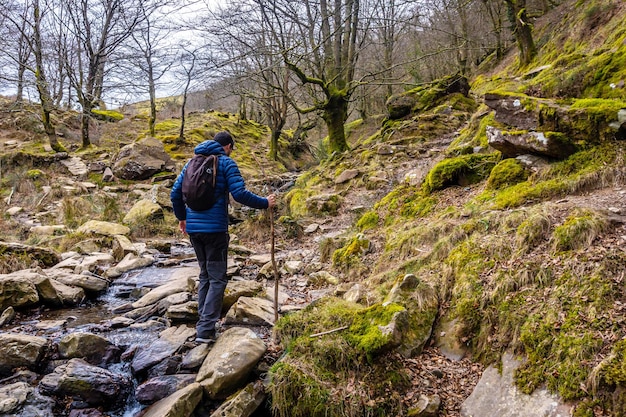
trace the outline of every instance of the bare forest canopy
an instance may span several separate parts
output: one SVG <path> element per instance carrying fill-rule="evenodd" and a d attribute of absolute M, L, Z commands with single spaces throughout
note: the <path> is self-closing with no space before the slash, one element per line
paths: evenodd
<path fill-rule="evenodd" d="M 82 145 L 89 146 L 89 121 L 95 111 L 116 108 L 141 100 L 150 101 L 150 130 L 153 134 L 158 111 L 157 97 L 180 96 L 181 112 L 209 108 L 233 112 L 271 127 L 273 156 L 281 129 L 305 125 L 318 115 L 330 135 L 329 152 L 347 149 L 343 124 L 349 120 L 383 113 L 388 97 L 453 72 L 468 75 L 482 65 L 497 62 L 508 48 L 518 44 L 522 66 L 535 54 L 531 22 L 558 5 L 561 0 L 346 0 L 335 2 L 272 0 L 234 0 L 218 4 L 188 0 L 68 0 L 6 0 L 0 6 L 0 90 L 12 95 L 16 102 L 27 100 L 40 103 L 45 130 L 54 150 L 61 150 L 49 112 L 56 108 L 75 109 L 82 113 Z"/>

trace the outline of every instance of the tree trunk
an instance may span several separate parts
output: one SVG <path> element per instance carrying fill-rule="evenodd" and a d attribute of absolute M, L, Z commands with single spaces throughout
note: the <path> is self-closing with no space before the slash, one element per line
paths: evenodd
<path fill-rule="evenodd" d="M 156 105 L 156 98 L 155 83 L 151 60 L 148 65 L 149 65 L 149 71 L 148 75 L 149 81 L 150 110 L 149 123 L 149 128 L 150 136 L 155 137 L 155 127 L 157 114 Z"/>
<path fill-rule="evenodd" d="M 89 125 L 91 114 L 91 108 L 87 103 L 83 103 L 82 106 L 83 110 L 81 116 L 81 130 L 82 148 L 87 148 L 91 145 L 89 131 Z"/>
<path fill-rule="evenodd" d="M 518 44 L 520 51 L 520 62 L 522 66 L 526 66 L 532 61 L 536 54 L 536 50 L 532 34 L 532 26 L 529 22 L 525 7 L 517 13 L 516 26 L 516 35 Z"/>
<path fill-rule="evenodd" d="M 327 150 L 330 155 L 336 152 L 341 153 L 349 149 L 346 139 L 344 127 L 348 112 L 348 103 L 344 94 L 332 94 L 329 98 L 323 112 L 323 118 L 326 123 L 328 131 L 329 141 Z"/>
<path fill-rule="evenodd" d="M 536 49 L 532 35 L 532 26 L 527 15 L 526 8 L 526 0 L 505 0 L 508 10 L 510 19 L 513 20 L 514 32 L 519 51 L 520 66 L 526 66 L 533 60 L 536 54 Z"/>
<path fill-rule="evenodd" d="M 278 146 L 279 140 L 282 130 L 276 130 L 272 129 L 271 135 L 270 146 L 270 152 L 269 152 L 271 160 L 276 161 L 277 161 L 278 157 Z"/>
<path fill-rule="evenodd" d="M 53 150 L 57 152 L 64 151 L 57 138 L 54 127 L 51 120 L 51 112 L 52 102 L 48 84 L 45 75 L 45 70 L 43 62 L 43 46 L 40 29 L 41 19 L 41 13 L 38 1 L 33 3 L 33 16 L 34 20 L 33 29 L 33 51 L 35 56 L 36 66 L 36 70 L 35 74 L 36 80 L 36 87 L 39 94 L 42 112 L 42 121 L 44 126 L 44 130 L 49 139 L 50 145 Z"/>
<path fill-rule="evenodd" d="M 185 141 L 184 133 L 185 121 L 185 111 L 187 99 L 187 87 L 183 95 L 183 99 L 181 107 L 181 123 L 180 127 L 179 136 L 177 140 L 177 144 L 183 144 Z"/>

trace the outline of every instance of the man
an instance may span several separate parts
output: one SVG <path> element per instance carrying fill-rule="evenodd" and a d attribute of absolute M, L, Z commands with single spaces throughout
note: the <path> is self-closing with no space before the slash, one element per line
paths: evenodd
<path fill-rule="evenodd" d="M 216 134 L 213 140 L 208 140 L 197 145 L 193 152 L 208 155 L 214 154 L 219 156 L 216 185 L 215 190 L 217 198 L 215 204 L 206 211 L 195 211 L 184 205 L 182 193 L 182 184 L 187 165 L 182 170 L 175 182 L 170 195 L 175 215 L 179 221 L 179 227 L 182 233 L 187 233 L 193 246 L 200 267 L 198 297 L 198 310 L 199 318 L 196 328 L 196 343 L 213 343 L 216 338 L 216 324 L 220 317 L 224 293 L 228 280 L 227 273 L 227 263 L 229 239 L 228 228 L 228 212 L 229 192 L 237 202 L 253 208 L 264 209 L 273 207 L 275 203 L 275 196 L 271 194 L 265 198 L 259 196 L 247 190 L 242 176 L 236 162 L 229 157 L 234 148 L 234 140 L 229 132 L 223 131 Z"/>

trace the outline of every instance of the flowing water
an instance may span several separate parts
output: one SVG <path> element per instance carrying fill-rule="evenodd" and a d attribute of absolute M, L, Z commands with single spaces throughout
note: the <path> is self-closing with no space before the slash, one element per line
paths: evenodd
<path fill-rule="evenodd" d="M 134 345 L 148 345 L 156 339 L 164 327 L 155 326 L 144 329 L 120 328 L 111 328 L 106 322 L 116 316 L 112 310 L 133 301 L 130 297 L 143 289 L 156 287 L 167 282 L 178 267 L 160 267 L 152 266 L 143 269 L 130 271 L 113 281 L 107 290 L 95 299 L 88 300 L 78 306 L 54 309 L 43 307 L 28 311 L 19 313 L 11 326 L 5 328 L 10 332 L 41 336 L 57 342 L 68 334 L 76 332 L 89 332 L 98 334 L 124 350 Z M 112 417 L 132 417 L 138 414 L 144 407 L 135 400 L 133 389 L 126 403 L 125 409 L 107 413 Z M 137 385 L 131 374 L 129 361 L 111 364 L 107 368 L 116 373 L 122 374 L 135 382 L 133 388 Z"/>

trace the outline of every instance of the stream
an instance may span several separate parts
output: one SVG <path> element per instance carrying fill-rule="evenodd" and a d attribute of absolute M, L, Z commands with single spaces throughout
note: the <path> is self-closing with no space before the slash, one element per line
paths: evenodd
<path fill-rule="evenodd" d="M 155 323 L 134 329 L 129 327 L 115 328 L 110 325 L 110 320 L 122 314 L 115 313 L 115 309 L 134 301 L 143 295 L 150 289 L 167 283 L 178 268 L 195 265 L 195 258 L 191 258 L 187 247 L 184 253 L 167 255 L 167 262 L 157 262 L 152 266 L 127 272 L 112 281 L 107 290 L 94 299 L 89 299 L 77 306 L 65 308 L 54 308 L 44 307 L 18 312 L 12 324 L 5 327 L 9 332 L 46 337 L 49 341 L 58 342 L 68 334 L 76 332 L 88 332 L 100 335 L 119 347 L 124 353 L 135 345 L 146 346 L 158 339 L 159 333 L 166 328 L 165 318 L 162 325 Z M 146 407 L 135 400 L 136 379 L 132 377 L 129 358 L 120 362 L 108 364 L 107 369 L 115 373 L 121 374 L 133 381 L 133 387 L 123 409 L 112 410 L 106 413 L 112 417 L 135 417 Z M 266 415 L 257 412 L 256 416 Z M 195 323 L 187 323 L 189 327 Z"/>

